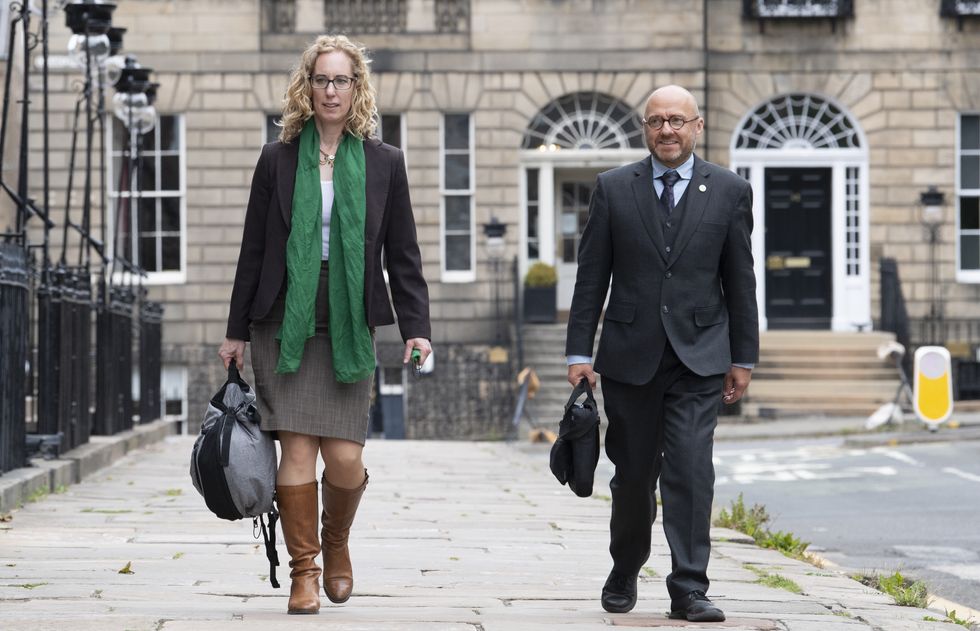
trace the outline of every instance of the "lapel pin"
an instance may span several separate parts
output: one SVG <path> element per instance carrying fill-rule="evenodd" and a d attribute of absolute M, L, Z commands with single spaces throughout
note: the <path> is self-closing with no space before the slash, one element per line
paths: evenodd
<path fill-rule="evenodd" d="M 704 192 L 708 189 L 707 188 L 704 184 L 701 184 L 699 187 L 699 191 L 703 193 Z"/>

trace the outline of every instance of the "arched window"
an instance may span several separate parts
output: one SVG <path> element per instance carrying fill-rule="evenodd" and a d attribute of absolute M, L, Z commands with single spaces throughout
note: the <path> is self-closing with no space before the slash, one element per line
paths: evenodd
<path fill-rule="evenodd" d="M 738 134 L 735 149 L 771 149 L 794 148 L 833 149 L 840 148 L 860 148 L 860 139 L 857 129 L 847 114 L 831 102 L 818 96 L 807 94 L 788 94 L 773 99 L 761 105 L 748 116 Z"/>
<path fill-rule="evenodd" d="M 589 150 L 594 149 L 636 149 L 645 147 L 642 124 L 638 115 L 623 102 L 610 96 L 592 92 L 580 92 L 563 96 L 553 101 L 537 113 L 525 132 L 521 147 L 525 149 L 554 148 Z"/>

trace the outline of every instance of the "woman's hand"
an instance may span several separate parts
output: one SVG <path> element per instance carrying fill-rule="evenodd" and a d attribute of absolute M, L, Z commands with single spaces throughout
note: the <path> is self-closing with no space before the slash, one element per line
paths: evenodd
<path fill-rule="evenodd" d="M 423 365 L 432 352 L 432 347 L 430 341 L 425 338 L 413 338 L 406 341 L 403 363 L 405 364 L 409 363 L 412 351 L 417 348 L 421 353 L 421 357 L 419 362 L 419 366 Z"/>
<path fill-rule="evenodd" d="M 246 342 L 241 340 L 225 338 L 218 352 L 219 357 L 222 359 L 225 369 L 228 369 L 232 359 L 236 361 L 236 365 L 240 370 L 244 365 L 244 354 Z"/>

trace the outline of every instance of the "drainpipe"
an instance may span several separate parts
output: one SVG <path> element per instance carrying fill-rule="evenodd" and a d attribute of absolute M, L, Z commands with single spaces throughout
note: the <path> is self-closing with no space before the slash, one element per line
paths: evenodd
<path fill-rule="evenodd" d="M 709 112 L 710 95 L 709 82 L 709 59 L 708 18 L 708 4 L 709 0 L 702 0 L 702 43 L 703 65 L 703 86 L 704 94 L 702 112 L 702 116 Z M 709 153 L 708 144 L 704 142 L 702 159 L 709 160 Z"/>

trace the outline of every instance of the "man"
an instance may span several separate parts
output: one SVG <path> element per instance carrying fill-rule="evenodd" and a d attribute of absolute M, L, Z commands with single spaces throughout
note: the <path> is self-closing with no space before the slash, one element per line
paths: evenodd
<path fill-rule="evenodd" d="M 714 479 L 712 448 L 720 396 L 729 405 L 739 400 L 748 385 L 758 354 L 758 315 L 750 235 L 752 227 L 752 193 L 749 184 L 730 171 L 699 159 L 693 152 L 704 123 L 692 93 L 673 85 L 654 90 L 646 102 L 644 127 L 650 158 L 599 174 L 580 246 L 577 277 L 567 331 L 568 381 L 574 385 L 584 378 L 594 387 L 596 378 L 591 357 L 596 329 L 611 280 L 611 290 L 594 368 L 601 376 L 608 426 L 604 447 L 616 470 L 610 484 L 612 503 L 610 551 L 614 566 L 603 588 L 601 602 L 606 611 L 625 614 L 635 606 L 637 575 L 649 556 L 652 526 L 657 510 L 655 490 L 659 473 L 664 527 L 672 558 L 672 570 L 666 581 L 671 600 L 670 618 L 698 621 L 724 621 L 724 613 L 707 598 L 710 518 Z"/>

